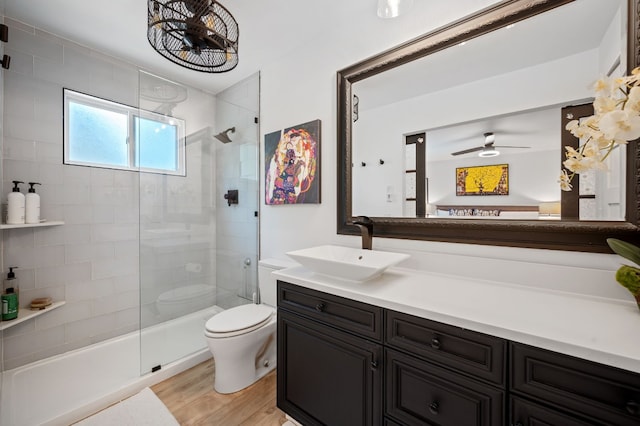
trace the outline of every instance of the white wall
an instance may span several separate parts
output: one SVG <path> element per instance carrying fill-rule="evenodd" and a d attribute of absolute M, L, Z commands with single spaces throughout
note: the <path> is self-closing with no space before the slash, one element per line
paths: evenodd
<path fill-rule="evenodd" d="M 322 155 L 321 159 L 322 203 L 318 205 L 262 206 L 261 239 L 261 256 L 286 258 L 286 251 L 327 243 L 360 246 L 359 237 L 336 235 L 336 71 L 385 49 L 466 15 L 493 2 L 457 1 L 455 10 L 441 5 L 441 13 L 410 14 L 393 20 L 366 21 L 370 26 L 362 25 L 356 18 L 349 24 L 354 28 L 353 36 L 347 39 L 333 39 L 329 31 L 317 44 L 305 46 L 304 62 L 288 59 L 269 64 L 262 71 L 261 109 L 262 113 L 261 135 L 297 123 L 317 119 L 322 119 Z M 627 298 L 626 291 L 615 282 L 613 272 L 619 265 L 619 258 L 613 255 L 512 248 L 374 238 L 374 248 L 409 252 L 413 258 L 404 265 L 412 267 L 446 271 L 500 280 L 519 280 L 528 284 L 544 283 L 557 288 L 568 282 L 574 283 L 583 288 L 591 287 L 622 298 Z M 359 46 L 362 54 L 351 56 L 344 55 L 352 49 L 340 49 L 343 44 Z M 544 271 L 554 271 L 551 276 Z"/>

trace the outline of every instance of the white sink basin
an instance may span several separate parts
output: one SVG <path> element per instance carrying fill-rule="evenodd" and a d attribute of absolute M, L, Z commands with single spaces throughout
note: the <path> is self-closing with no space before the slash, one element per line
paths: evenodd
<path fill-rule="evenodd" d="M 388 267 L 396 265 L 411 256 L 406 254 L 372 250 L 367 250 L 331 245 L 324 245 L 290 252 L 286 254 L 305 267 L 317 273 L 348 280 L 357 281 L 365 281 L 381 275 Z"/>

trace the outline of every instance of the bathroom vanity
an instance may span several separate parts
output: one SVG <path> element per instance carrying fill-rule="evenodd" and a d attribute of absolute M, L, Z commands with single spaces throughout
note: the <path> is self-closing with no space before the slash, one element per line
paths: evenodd
<path fill-rule="evenodd" d="M 304 268 L 292 268 L 274 273 L 278 280 L 278 407 L 303 425 L 540 425 L 640 425 L 640 339 L 637 332 L 640 316 L 635 304 L 453 276 L 393 268 L 377 279 L 361 283 L 344 281 L 316 274 Z"/>

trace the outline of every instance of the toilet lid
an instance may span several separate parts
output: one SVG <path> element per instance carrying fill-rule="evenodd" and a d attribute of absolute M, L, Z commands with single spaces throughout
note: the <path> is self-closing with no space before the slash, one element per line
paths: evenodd
<path fill-rule="evenodd" d="M 232 308 L 215 315 L 207 321 L 205 326 L 207 331 L 214 333 L 229 333 L 260 325 L 269 320 L 274 313 L 274 309 L 264 305 L 252 304 L 248 304 Z"/>

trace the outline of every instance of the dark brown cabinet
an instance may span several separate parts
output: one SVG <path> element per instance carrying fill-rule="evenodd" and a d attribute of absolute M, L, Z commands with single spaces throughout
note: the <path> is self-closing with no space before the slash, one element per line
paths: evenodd
<path fill-rule="evenodd" d="M 279 407 L 304 425 L 342 425 L 349 426 L 382 424 L 382 367 L 383 353 L 381 344 L 352 334 L 353 330 L 371 330 L 370 324 L 381 324 L 382 309 L 329 295 L 293 287 L 283 283 L 278 288 L 279 311 L 278 309 L 278 378 L 277 403 Z"/>
<path fill-rule="evenodd" d="M 418 317 L 390 310 L 279 281 L 278 289 L 278 407 L 306 426 L 317 425 L 380 425 L 497 426 L 591 426 L 598 425 L 623 426 L 640 425 L 640 374 L 631 372 Z"/>

